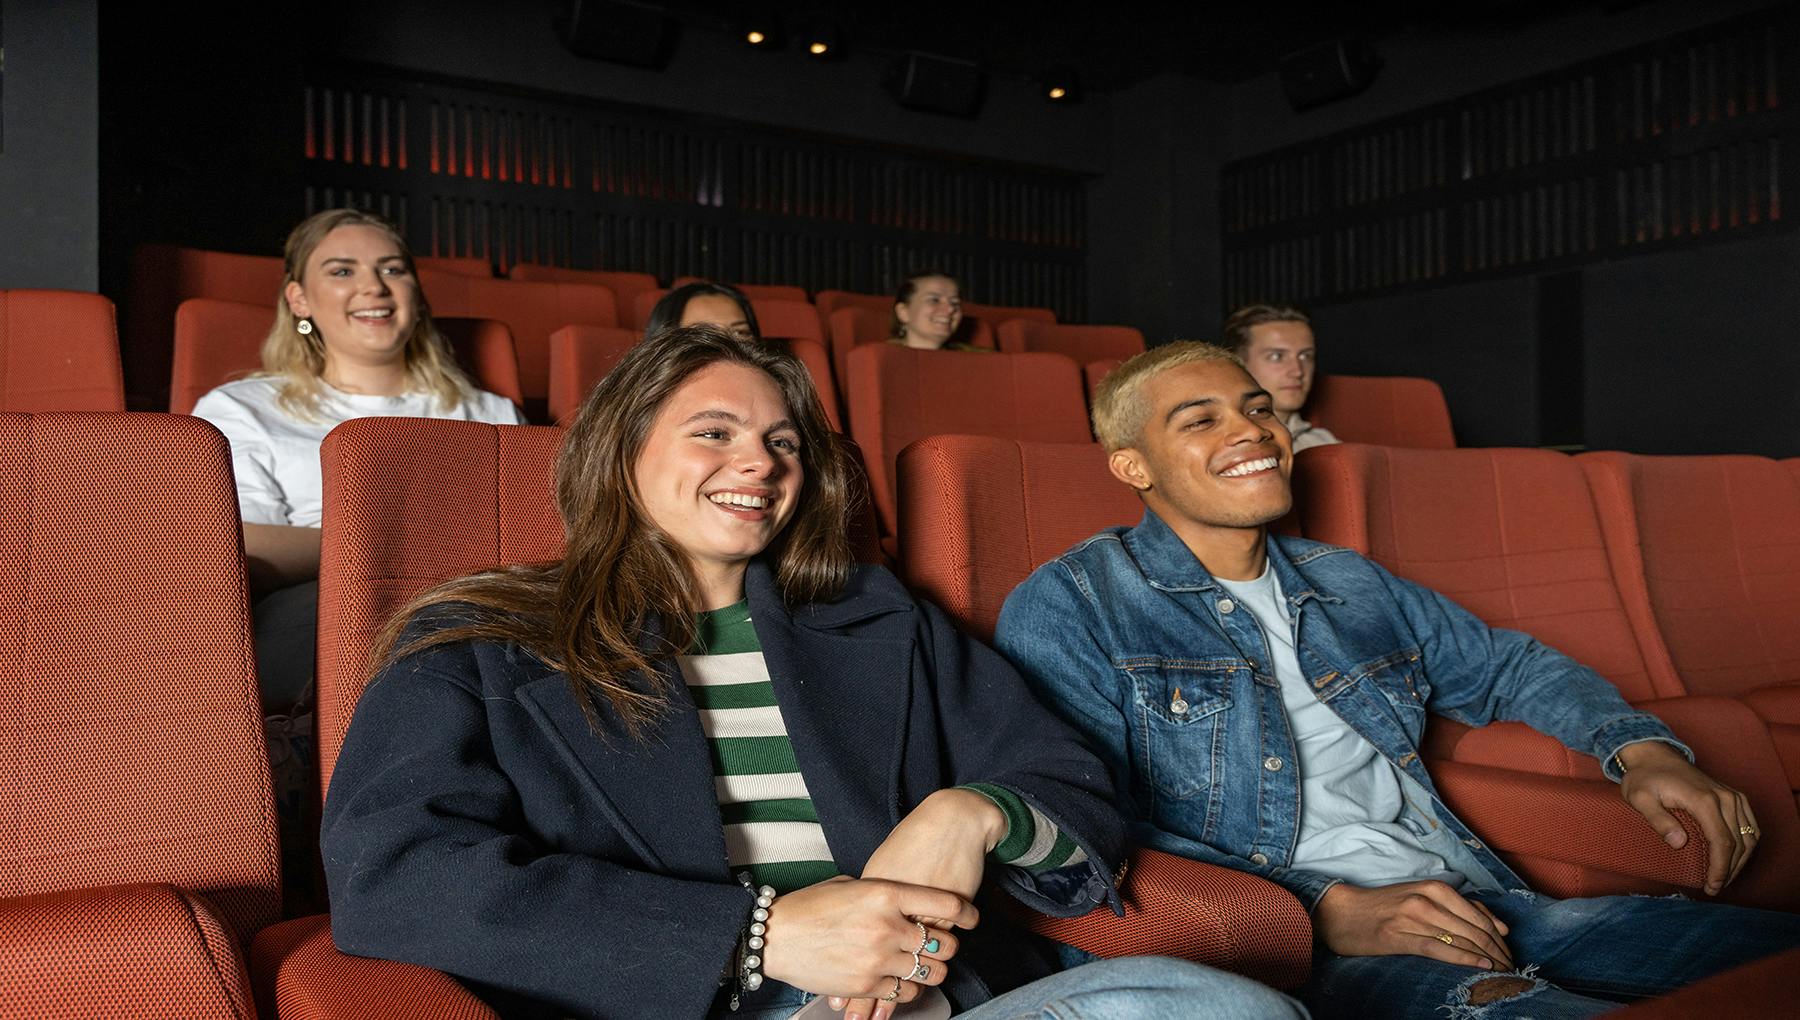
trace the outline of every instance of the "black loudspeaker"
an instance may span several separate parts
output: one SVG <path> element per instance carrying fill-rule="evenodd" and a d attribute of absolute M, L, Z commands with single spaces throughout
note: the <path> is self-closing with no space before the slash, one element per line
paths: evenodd
<path fill-rule="evenodd" d="M 661 8 L 631 2 L 592 2 L 588 0 L 568 0 L 559 25 L 564 45 L 578 56 L 655 69 L 665 67 L 673 49 L 676 27 Z"/>
<path fill-rule="evenodd" d="M 1361 42 L 1331 41 L 1310 47 L 1283 58 L 1280 69 L 1283 91 L 1295 111 L 1302 111 L 1360 93 L 1372 83 L 1382 63 L 1371 46 Z"/>
<path fill-rule="evenodd" d="M 983 99 L 985 76 L 978 64 L 947 58 L 914 53 L 905 55 L 894 65 L 887 79 L 888 87 L 900 104 L 906 108 L 963 117 L 976 117 Z"/>

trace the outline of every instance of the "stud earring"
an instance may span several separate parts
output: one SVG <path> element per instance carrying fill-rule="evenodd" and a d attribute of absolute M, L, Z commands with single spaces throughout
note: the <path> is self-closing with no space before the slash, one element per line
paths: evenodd
<path fill-rule="evenodd" d="M 309 318 L 300 318 L 296 324 L 296 329 L 302 336 L 310 336 L 314 331 L 314 325 Z"/>

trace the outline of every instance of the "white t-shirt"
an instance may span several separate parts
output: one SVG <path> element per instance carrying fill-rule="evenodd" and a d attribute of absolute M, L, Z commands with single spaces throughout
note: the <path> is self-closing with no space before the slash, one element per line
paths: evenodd
<path fill-rule="evenodd" d="M 212 423 L 229 439 L 242 519 L 245 523 L 318 527 L 322 516 L 322 485 L 319 449 L 325 435 L 340 422 L 360 417 L 403 416 L 507 424 L 526 424 L 520 411 L 509 399 L 481 389 L 450 411 L 443 410 L 436 394 L 412 393 L 392 397 L 344 393 L 322 383 L 323 394 L 316 421 L 303 421 L 292 416 L 277 403 L 278 381 L 270 378 L 251 378 L 225 383 L 202 396 L 191 413 Z"/>
<path fill-rule="evenodd" d="M 1243 609 L 1249 610 L 1263 631 L 1300 759 L 1301 781 L 1301 832 L 1289 866 L 1328 875 L 1360 886 L 1371 887 L 1432 878 L 1457 886 L 1464 880 L 1449 868 L 1443 858 L 1423 848 L 1416 837 L 1399 822 L 1405 805 L 1396 769 L 1375 747 L 1315 696 L 1298 665 L 1292 622 L 1272 568 L 1266 567 L 1262 576 L 1253 581 L 1218 580 Z"/>

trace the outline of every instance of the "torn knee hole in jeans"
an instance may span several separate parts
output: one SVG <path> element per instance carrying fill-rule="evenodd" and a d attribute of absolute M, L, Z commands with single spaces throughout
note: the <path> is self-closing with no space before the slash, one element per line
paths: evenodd
<path fill-rule="evenodd" d="M 1525 998 L 1547 987 L 1547 982 L 1535 976 L 1536 965 L 1515 972 L 1500 974 L 1474 974 L 1460 982 L 1450 993 L 1449 1000 L 1443 1009 L 1454 1020 L 1479 1020 L 1492 1004 Z"/>

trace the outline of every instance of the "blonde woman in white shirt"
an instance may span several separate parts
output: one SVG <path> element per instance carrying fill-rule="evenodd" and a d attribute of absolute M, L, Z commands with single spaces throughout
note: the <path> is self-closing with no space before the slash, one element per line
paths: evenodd
<path fill-rule="evenodd" d="M 258 597 L 259 663 L 277 667 L 266 654 L 272 629 L 302 628 L 292 643 L 308 644 L 320 553 L 321 484 L 319 446 L 325 434 L 342 421 L 358 417 L 402 415 L 511 424 L 525 421 L 508 399 L 476 388 L 456 365 L 448 346 L 434 327 L 407 245 L 394 227 L 378 217 L 348 208 L 317 213 L 297 226 L 286 240 L 283 290 L 276 303 L 276 320 L 262 347 L 263 372 L 210 390 L 196 405 L 193 413 L 214 423 L 230 440 L 252 592 Z M 273 675 L 264 682 L 266 708 L 280 709 L 304 691 L 283 691 Z M 301 683 L 310 680 L 310 644 Z"/>

